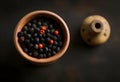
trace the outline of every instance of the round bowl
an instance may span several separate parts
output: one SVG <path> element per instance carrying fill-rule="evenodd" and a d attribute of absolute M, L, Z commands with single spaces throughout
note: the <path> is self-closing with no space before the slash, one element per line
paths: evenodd
<path fill-rule="evenodd" d="M 39 11 L 34 11 L 30 13 L 29 13 L 22 18 L 18 23 L 14 31 L 14 43 L 16 47 L 17 51 L 18 50 L 22 57 L 24 57 L 24 58 L 32 63 L 37 64 L 41 64 L 39 65 L 43 64 L 47 64 L 53 62 L 57 60 L 61 57 L 63 56 L 67 49 L 69 45 L 70 40 L 70 36 L 68 28 L 65 22 L 61 17 L 54 13 L 50 11 L 42 10 L 37 10 Z M 18 37 L 17 36 L 18 32 L 20 32 L 22 28 L 23 28 L 25 24 L 29 22 L 31 20 L 37 17 L 38 17 L 41 16 L 47 17 L 54 20 L 59 23 L 60 26 L 62 30 L 64 36 L 64 40 L 62 48 L 59 50 L 61 51 L 59 51 L 54 55 L 48 58 L 42 58 L 38 59 L 28 55 L 28 54 L 23 51 L 18 41 Z"/>

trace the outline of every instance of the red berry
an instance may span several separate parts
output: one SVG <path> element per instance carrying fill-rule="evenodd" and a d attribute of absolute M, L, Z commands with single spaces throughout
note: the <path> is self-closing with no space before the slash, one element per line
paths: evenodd
<path fill-rule="evenodd" d="M 58 35 L 59 33 L 58 29 L 57 31 L 56 29 L 54 32 L 55 35 Z"/>
<path fill-rule="evenodd" d="M 40 33 L 43 34 L 46 32 L 44 30 L 40 30 Z"/>
<path fill-rule="evenodd" d="M 51 44 L 55 43 L 54 42 L 52 39 L 48 42 Z"/>
<path fill-rule="evenodd" d="M 39 43 L 41 44 L 38 44 L 38 48 L 41 48 L 39 49 L 43 48 L 43 44 Z"/>
<path fill-rule="evenodd" d="M 42 26 L 42 30 L 46 30 L 47 29 L 46 26 Z"/>

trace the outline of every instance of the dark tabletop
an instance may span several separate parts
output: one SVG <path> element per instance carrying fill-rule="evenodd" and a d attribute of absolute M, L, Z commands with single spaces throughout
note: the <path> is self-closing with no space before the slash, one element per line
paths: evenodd
<path fill-rule="evenodd" d="M 120 82 L 120 28 L 119 24 L 120 20 L 120 1 L 118 0 L 1 0 L 0 3 L 0 82 Z M 21 57 L 14 45 L 13 38 L 13 34 L 15 27 L 20 19 L 25 15 L 30 12 L 36 10 L 48 10 L 58 14 L 59 15 L 64 19 L 68 26 L 70 32 L 71 38 L 70 44 L 68 49 L 64 55 L 64 56 L 54 63 L 47 66 L 36 66 L 32 65 Z M 83 20 L 88 16 L 92 15 L 96 15 L 96 14 L 104 16 L 109 22 L 111 26 L 111 34 L 110 38 L 105 44 L 98 47 L 93 47 L 95 48 L 86 45 L 81 39 L 79 31 L 80 28 Z"/>

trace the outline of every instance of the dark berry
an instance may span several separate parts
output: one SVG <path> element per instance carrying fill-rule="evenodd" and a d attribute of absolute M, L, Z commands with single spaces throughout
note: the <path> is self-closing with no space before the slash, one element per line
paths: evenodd
<path fill-rule="evenodd" d="M 22 29 L 22 31 L 28 30 L 28 26 L 24 26 Z"/>
<path fill-rule="evenodd" d="M 26 34 L 26 38 L 31 38 L 31 34 Z"/>
<path fill-rule="evenodd" d="M 42 47 L 40 50 L 39 48 L 39 52 L 42 53 L 43 51 Z"/>
<path fill-rule="evenodd" d="M 60 47 L 57 47 L 56 50 L 57 52 L 60 51 Z"/>
<path fill-rule="evenodd" d="M 43 24 L 39 21 L 38 24 L 40 26 Z"/>
<path fill-rule="evenodd" d="M 51 57 L 52 56 L 51 53 L 48 53 L 48 57 Z"/>
<path fill-rule="evenodd" d="M 48 45 L 49 48 L 52 48 L 52 45 Z"/>
<path fill-rule="evenodd" d="M 46 36 L 50 37 L 52 35 L 49 33 L 47 33 Z"/>
<path fill-rule="evenodd" d="M 39 35 L 36 33 L 34 33 L 34 37 L 37 37 Z"/>
<path fill-rule="evenodd" d="M 53 42 L 55 43 L 53 44 L 58 45 L 58 42 L 56 41 Z"/>
<path fill-rule="evenodd" d="M 38 26 L 36 24 L 32 24 L 32 27 L 35 28 Z"/>
<path fill-rule="evenodd" d="M 32 35 L 34 32 L 34 28 L 30 28 L 29 31 Z"/>
<path fill-rule="evenodd" d="M 57 36 L 53 36 L 51 37 L 55 40 L 57 40 Z"/>
<path fill-rule="evenodd" d="M 35 23 L 36 25 L 37 21 L 36 18 L 35 20 L 34 18 L 33 23 Z"/>
<path fill-rule="evenodd" d="M 55 55 L 56 53 L 56 51 L 52 51 L 52 55 Z"/>
<path fill-rule="evenodd" d="M 48 38 L 45 39 L 49 42 L 50 40 L 49 36 Z"/>
<path fill-rule="evenodd" d="M 32 41 L 30 42 L 34 42 L 34 38 L 29 39 Z"/>
<path fill-rule="evenodd" d="M 17 36 L 19 37 L 23 36 L 23 32 L 18 32 Z"/>
<path fill-rule="evenodd" d="M 48 51 L 48 47 L 46 47 L 43 49 L 47 52 Z"/>
<path fill-rule="evenodd" d="M 44 22 L 43 25 L 46 26 L 49 24 L 46 22 Z"/>
<path fill-rule="evenodd" d="M 31 26 L 32 24 L 30 22 L 26 25 Z"/>
<path fill-rule="evenodd" d="M 34 51 L 33 54 L 34 57 L 37 57 L 39 55 L 37 51 Z"/>
<path fill-rule="evenodd" d="M 42 34 L 39 34 L 40 39 L 42 36 Z"/>
<path fill-rule="evenodd" d="M 26 35 L 27 33 L 27 31 L 23 31 L 23 34 Z"/>
<path fill-rule="evenodd" d="M 27 38 L 25 41 L 26 44 L 29 44 L 30 42 L 29 38 L 28 40 Z"/>
<path fill-rule="evenodd" d="M 33 47 L 34 46 L 33 43 L 29 43 L 29 48 Z"/>
<path fill-rule="evenodd" d="M 45 53 L 44 52 L 43 56 L 45 59 L 47 57 Z"/>
<path fill-rule="evenodd" d="M 52 50 L 56 49 L 56 46 L 51 47 L 54 49 Z"/>
<path fill-rule="evenodd" d="M 46 38 L 46 34 L 41 35 L 45 38 Z"/>
<path fill-rule="evenodd" d="M 61 41 L 57 43 L 59 44 L 57 45 L 62 46 L 62 42 Z"/>
<path fill-rule="evenodd" d="M 48 33 L 51 31 L 48 29 L 45 31 Z"/>
<path fill-rule="evenodd" d="M 58 37 L 58 40 L 62 40 L 62 35 L 59 34 L 57 37 Z"/>
<path fill-rule="evenodd" d="M 41 41 L 42 43 L 46 41 L 45 40 L 44 38 L 41 38 Z"/>
<path fill-rule="evenodd" d="M 48 50 L 50 53 L 52 51 L 50 47 Z"/>
<path fill-rule="evenodd" d="M 22 41 L 23 43 L 25 39 L 24 36 L 22 36 L 18 39 L 21 44 Z"/>
<path fill-rule="evenodd" d="M 35 28 L 35 32 L 39 32 L 40 28 Z"/>
<path fill-rule="evenodd" d="M 52 35 L 54 33 L 54 29 L 51 29 L 50 33 L 51 31 Z"/>
<path fill-rule="evenodd" d="M 29 52 L 29 55 L 32 56 L 32 52 Z"/>
<path fill-rule="evenodd" d="M 43 54 L 39 54 L 38 58 L 43 58 L 45 56 Z"/>
<path fill-rule="evenodd" d="M 36 37 L 34 41 L 37 43 L 39 43 L 39 38 Z"/>
<path fill-rule="evenodd" d="M 28 49 L 27 48 L 23 48 L 23 51 L 27 53 L 28 51 Z"/>
<path fill-rule="evenodd" d="M 51 23 L 49 26 L 50 29 L 53 29 L 53 25 Z"/>

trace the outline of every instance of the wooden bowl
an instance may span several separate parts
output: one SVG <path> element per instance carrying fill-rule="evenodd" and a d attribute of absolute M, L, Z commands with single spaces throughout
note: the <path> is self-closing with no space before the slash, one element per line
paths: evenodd
<path fill-rule="evenodd" d="M 62 56 L 63 56 L 67 49 L 69 45 L 70 40 L 70 36 L 68 28 L 66 24 L 62 18 L 56 14 L 52 12 L 44 10 L 37 10 L 39 11 L 34 11 L 30 13 L 29 13 L 22 18 L 17 25 L 14 31 L 14 42 L 17 49 L 21 55 L 23 57 L 27 60 L 31 62 L 32 63 L 41 65 L 42 64 L 47 64 L 53 62 L 57 60 Z M 63 47 L 59 50 L 61 51 L 58 51 L 55 55 L 48 58 L 40 58 L 40 59 L 29 56 L 28 54 L 23 51 L 18 41 L 17 33 L 20 32 L 24 25 L 30 21 L 31 20 L 39 16 L 43 16 L 48 17 L 52 19 L 53 19 L 59 23 L 61 28 L 63 32 L 64 38 Z"/>

